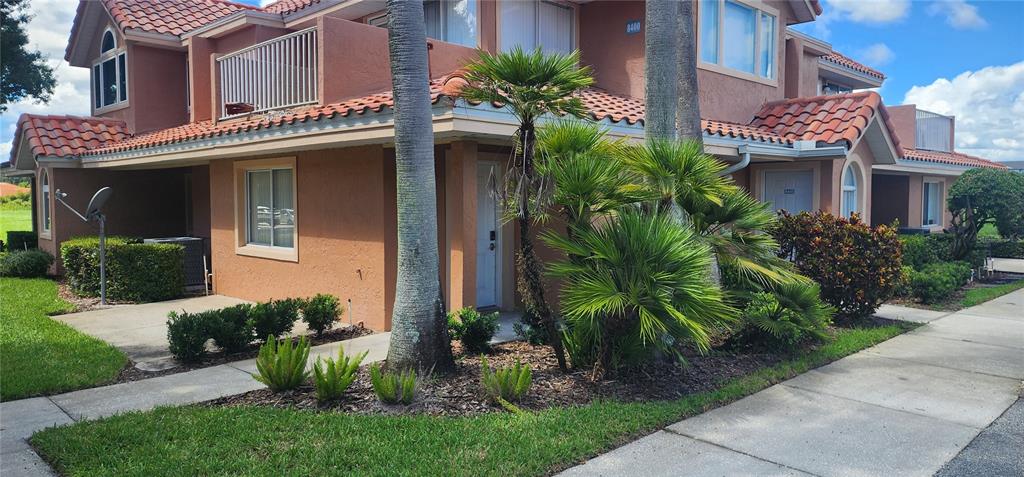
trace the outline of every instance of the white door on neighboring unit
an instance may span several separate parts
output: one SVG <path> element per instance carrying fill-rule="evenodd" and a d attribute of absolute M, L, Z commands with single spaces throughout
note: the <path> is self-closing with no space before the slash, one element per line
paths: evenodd
<path fill-rule="evenodd" d="M 782 209 L 794 214 L 804 211 L 811 211 L 813 207 L 813 171 L 808 170 L 804 171 L 766 171 L 764 183 L 764 201 L 772 205 L 775 210 Z"/>
<path fill-rule="evenodd" d="M 492 194 L 489 184 L 492 168 L 497 174 L 497 165 L 493 163 L 480 162 L 478 166 L 477 177 L 477 243 L 476 262 L 477 266 L 476 307 L 498 306 L 499 302 L 498 294 L 500 279 L 500 218 L 497 200 Z"/>

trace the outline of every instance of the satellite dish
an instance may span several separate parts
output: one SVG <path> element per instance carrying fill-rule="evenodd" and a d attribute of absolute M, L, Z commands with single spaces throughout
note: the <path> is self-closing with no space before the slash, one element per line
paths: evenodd
<path fill-rule="evenodd" d="M 112 192 L 111 187 L 103 187 L 95 193 L 90 201 L 85 215 L 87 218 L 91 218 L 98 214 L 109 198 Z"/>

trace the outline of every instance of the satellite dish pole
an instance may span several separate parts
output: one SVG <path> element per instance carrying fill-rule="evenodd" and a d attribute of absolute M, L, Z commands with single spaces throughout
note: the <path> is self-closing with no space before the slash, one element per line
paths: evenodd
<path fill-rule="evenodd" d="M 105 235 L 105 224 L 106 216 L 100 211 L 112 192 L 110 187 L 103 187 L 95 193 L 89 203 L 85 215 L 80 213 L 63 200 L 69 194 L 62 192 L 59 188 L 55 192 L 55 199 L 65 206 L 81 219 L 86 222 L 93 220 L 97 221 L 99 225 L 100 296 L 100 301 L 101 305 L 106 305 L 106 258 Z"/>

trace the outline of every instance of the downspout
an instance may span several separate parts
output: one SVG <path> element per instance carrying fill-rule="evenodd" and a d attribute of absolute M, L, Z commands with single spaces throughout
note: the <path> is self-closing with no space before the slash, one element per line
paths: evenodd
<path fill-rule="evenodd" d="M 750 153 L 747 145 L 740 145 L 737 149 L 738 153 L 741 154 L 741 161 L 728 167 L 719 174 L 721 176 L 729 175 L 743 169 L 749 165 L 750 161 Z"/>

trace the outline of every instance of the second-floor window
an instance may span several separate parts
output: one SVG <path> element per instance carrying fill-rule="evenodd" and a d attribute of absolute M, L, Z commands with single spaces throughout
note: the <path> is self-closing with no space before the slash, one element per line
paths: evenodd
<path fill-rule="evenodd" d="M 126 52 L 124 48 L 118 48 L 117 40 L 112 30 L 108 29 L 104 33 L 102 38 L 99 57 L 92 67 L 92 77 L 94 109 L 102 109 L 122 102 L 127 101 L 127 73 Z"/>
<path fill-rule="evenodd" d="M 575 48 L 575 12 L 570 6 L 548 1 L 501 1 L 500 6 L 500 50 L 507 51 L 518 45 L 527 51 L 541 47 L 545 53 L 571 53 Z"/>
<path fill-rule="evenodd" d="M 477 0 L 429 0 L 424 3 L 424 14 L 426 25 L 426 33 L 428 37 L 473 48 L 478 47 L 477 34 Z"/>
<path fill-rule="evenodd" d="M 776 52 L 777 14 L 764 8 L 758 8 L 751 4 L 735 0 L 702 0 L 699 5 L 699 38 L 701 63 L 720 66 L 731 70 L 766 79 L 774 79 L 776 75 Z"/>

